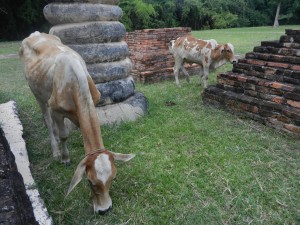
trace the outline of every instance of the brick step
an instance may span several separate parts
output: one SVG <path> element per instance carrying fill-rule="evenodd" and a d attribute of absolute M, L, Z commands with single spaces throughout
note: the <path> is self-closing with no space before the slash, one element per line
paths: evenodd
<path fill-rule="evenodd" d="M 150 70 L 145 71 L 141 72 L 138 72 L 138 70 L 134 70 L 132 73 L 134 79 L 139 81 L 142 83 L 155 83 L 161 81 L 174 79 L 174 76 L 173 67 L 169 67 L 169 68 L 162 67 L 162 69 Z M 188 72 L 191 76 L 199 73 L 199 66 L 197 65 L 193 65 L 195 66 L 189 66 L 185 67 Z M 185 78 L 185 76 L 181 71 L 179 74 L 179 78 Z"/>
<path fill-rule="evenodd" d="M 266 46 L 256 46 L 258 47 L 254 47 L 253 52 L 260 53 L 266 53 L 282 55 L 287 56 L 293 56 L 300 57 L 300 49 L 285 48 L 281 47 L 281 48 Z"/>
<path fill-rule="evenodd" d="M 232 72 L 237 73 L 246 74 L 244 75 L 259 77 L 257 78 L 262 78 L 273 81 L 289 83 L 293 84 L 300 85 L 300 71 L 293 71 L 288 69 L 284 69 L 265 66 L 261 66 L 252 64 L 242 63 L 239 62 L 233 66 Z"/>
<path fill-rule="evenodd" d="M 281 69 L 287 69 L 292 70 L 297 72 L 300 71 L 300 65 L 290 64 L 289 63 L 275 62 L 262 60 L 258 59 L 244 58 L 238 60 L 238 63 L 243 63 L 256 65 L 261 66 L 266 66 Z"/>
<path fill-rule="evenodd" d="M 299 36 L 300 36 L 300 30 L 286 29 L 285 32 L 286 30 L 286 34 L 292 36 L 292 35 Z"/>
<path fill-rule="evenodd" d="M 245 58 L 248 59 L 257 59 L 267 61 L 284 63 L 297 64 L 299 64 L 298 67 L 299 67 L 298 70 L 300 70 L 300 61 L 300 57 L 294 56 L 290 56 L 274 54 L 265 53 L 251 52 L 250 53 L 246 53 Z"/>
<path fill-rule="evenodd" d="M 300 36 L 294 35 L 282 35 L 280 38 L 280 42 L 283 43 L 296 43 L 300 44 Z"/>
<path fill-rule="evenodd" d="M 260 122 L 268 125 L 279 130 L 282 130 L 291 134 L 298 136 L 300 136 L 300 109 L 295 108 L 290 106 L 286 106 L 264 100 L 249 96 L 236 93 L 229 91 L 214 86 L 210 86 L 203 91 L 202 97 L 204 104 L 208 104 L 224 108 L 229 111 L 233 113 L 237 114 L 241 116 L 246 116 L 250 118 Z"/>
<path fill-rule="evenodd" d="M 297 85 L 286 84 L 259 78 L 231 72 L 224 73 L 218 74 L 217 82 L 217 86 L 223 89 L 230 90 L 238 93 L 242 93 L 248 95 L 256 97 L 257 96 L 263 99 L 268 100 L 274 102 L 281 102 L 282 104 L 286 104 L 291 106 L 300 107 L 300 87 Z"/>
<path fill-rule="evenodd" d="M 300 49 L 300 44 L 296 43 L 280 43 L 280 42 L 276 40 L 274 41 L 262 41 L 261 44 L 262 47 L 272 47 L 281 48 L 285 48 Z"/>

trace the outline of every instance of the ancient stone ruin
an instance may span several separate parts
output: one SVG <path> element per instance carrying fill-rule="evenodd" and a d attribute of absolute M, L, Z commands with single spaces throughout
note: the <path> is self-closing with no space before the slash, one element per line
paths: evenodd
<path fill-rule="evenodd" d="M 203 103 L 210 104 L 219 107 L 223 107 L 229 111 L 239 115 L 248 117 L 279 130 L 300 137 L 300 42 L 300 30 L 286 30 L 286 34 L 282 36 L 279 41 L 265 41 L 261 42 L 261 46 L 254 47 L 253 52 L 247 53 L 245 58 L 239 60 L 231 72 L 223 73 L 219 74 L 217 78 L 217 84 L 209 87 L 203 92 Z"/>
<path fill-rule="evenodd" d="M 125 37 L 125 40 L 128 45 L 130 54 L 130 59 L 132 60 L 133 64 L 132 74 L 134 78 L 142 83 L 152 83 L 164 80 L 170 79 L 174 79 L 173 69 L 174 65 L 174 59 L 168 48 L 169 42 L 179 37 L 191 34 L 191 28 L 185 27 L 179 27 L 177 28 L 147 29 L 141 30 L 137 30 L 133 32 L 128 32 Z M 199 71 L 198 65 L 188 65 L 184 65 L 188 71 L 191 75 Z"/>
<path fill-rule="evenodd" d="M 122 15 L 122 11 L 118 5 L 119 0 L 56 0 L 44 7 L 44 16 L 53 26 L 48 33 L 58 36 L 62 42 L 78 52 L 86 62 L 88 70 L 102 96 L 100 104 L 97 109 L 99 114 L 101 124 L 114 123 L 122 121 L 133 120 L 145 114 L 147 110 L 147 100 L 143 94 L 135 91 L 135 84 L 130 72 L 132 68 L 132 63 L 128 57 L 129 53 L 127 44 L 123 41 L 126 31 L 124 25 L 118 21 Z"/>

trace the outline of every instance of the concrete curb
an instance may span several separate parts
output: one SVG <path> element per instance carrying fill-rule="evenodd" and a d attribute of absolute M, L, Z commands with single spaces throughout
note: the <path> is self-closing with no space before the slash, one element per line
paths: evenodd
<path fill-rule="evenodd" d="M 22 175 L 26 191 L 27 194 L 31 202 L 33 209 L 35 218 L 38 223 L 42 225 L 52 225 L 53 223 L 52 218 L 50 217 L 42 199 L 41 198 L 36 186 L 30 170 L 30 165 L 29 161 L 25 142 L 22 136 L 23 134 L 23 127 L 18 117 L 17 113 L 17 109 L 16 102 L 12 101 L 0 105 L 0 125 L 4 133 L 4 135 L 9 145 L 11 150 L 14 155 L 16 164 L 19 172 Z"/>

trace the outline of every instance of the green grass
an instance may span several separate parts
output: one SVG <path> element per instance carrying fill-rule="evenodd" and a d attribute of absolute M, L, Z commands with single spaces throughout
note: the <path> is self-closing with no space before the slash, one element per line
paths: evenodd
<path fill-rule="evenodd" d="M 17 54 L 20 46 L 19 47 L 20 43 L 21 42 L 16 41 L 14 42 L 0 42 L 0 55 L 3 54 Z"/>
<path fill-rule="evenodd" d="M 300 29 L 300 25 L 294 25 L 292 26 L 281 26 L 275 29 L 269 26 L 267 27 L 256 27 L 244 28 L 220 29 L 211 30 L 197 31 L 193 31 L 192 34 L 196 37 L 202 39 L 209 39 L 213 38 L 217 40 L 218 43 L 231 43 L 234 45 L 236 54 L 244 54 L 252 51 L 254 46 L 260 46 L 261 41 L 270 40 L 279 40 L 279 37 L 285 33 L 285 29 Z"/>
<path fill-rule="evenodd" d="M 0 103 L 13 99 L 17 101 L 20 116 L 24 129 L 24 134 L 35 180 L 48 209 L 56 224 L 70 225 L 77 224 L 179 224 L 299 224 L 300 174 L 300 140 L 289 137 L 253 121 L 236 117 L 226 112 L 202 105 L 201 97 L 202 87 L 197 86 L 197 77 L 191 78 L 191 85 L 181 80 L 182 88 L 177 88 L 173 81 L 149 85 L 137 84 L 137 89 L 143 92 L 149 100 L 149 114 L 135 122 L 125 123 L 119 126 L 103 126 L 102 130 L 106 148 L 117 152 L 137 154 L 136 158 L 126 163 L 117 163 L 118 175 L 111 188 L 111 194 L 113 201 L 113 210 L 103 217 L 93 213 L 88 182 L 84 179 L 66 199 L 65 193 L 77 165 L 84 155 L 82 139 L 79 131 L 72 131 L 68 142 L 72 163 L 71 167 L 65 167 L 52 158 L 47 130 L 43 125 L 40 111 L 24 79 L 17 59 L 2 59 L 0 63 Z M 225 36 L 234 44 L 243 45 L 242 30 L 248 37 L 251 31 L 264 32 L 267 37 L 270 30 L 263 28 L 238 29 L 242 40 L 238 39 L 234 29 L 226 30 L 203 31 L 199 33 L 222 42 L 221 37 L 227 42 Z M 216 72 L 210 75 L 210 84 L 215 82 Z M 166 106 L 167 101 L 175 102 L 173 106 Z M 230 70 L 229 65 L 218 70 Z M 251 51 L 249 43 L 245 51 Z M 281 34 L 271 38 L 277 40 Z M 259 43 L 259 39 L 254 40 L 255 34 L 252 41 Z"/>

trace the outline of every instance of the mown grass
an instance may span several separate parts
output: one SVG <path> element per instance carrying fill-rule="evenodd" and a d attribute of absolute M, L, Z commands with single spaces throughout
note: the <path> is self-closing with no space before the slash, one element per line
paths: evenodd
<path fill-rule="evenodd" d="M 300 220 L 299 211 L 300 140 L 289 137 L 253 121 L 236 117 L 226 112 L 203 105 L 201 99 L 202 87 L 197 85 L 197 77 L 192 78 L 191 85 L 181 80 L 182 88 L 178 89 L 172 81 L 151 85 L 137 84 L 137 89 L 143 92 L 149 100 L 149 114 L 135 122 L 125 123 L 118 126 L 103 126 L 102 131 L 106 147 L 117 152 L 137 154 L 136 158 L 127 163 L 117 163 L 118 175 L 111 188 L 111 194 L 114 206 L 112 211 L 104 216 L 93 214 L 89 185 L 85 179 L 66 199 L 65 194 L 77 164 L 83 158 L 83 144 L 79 131 L 73 131 L 68 142 L 71 155 L 72 165 L 66 168 L 52 158 L 47 131 L 43 124 L 40 111 L 22 75 L 18 59 L 0 59 L 0 103 L 13 99 L 17 101 L 34 177 L 48 209 L 56 224 L 193 224 L 298 224 Z M 231 34 L 236 39 L 236 33 L 226 30 L 210 31 L 202 31 L 198 33 L 218 40 Z M 239 29 L 240 40 L 232 44 L 241 43 L 249 34 L 251 29 L 255 32 L 256 28 L 245 28 L 243 37 L 243 29 Z M 209 82 L 214 84 L 216 74 L 212 72 Z M 219 69 L 228 70 L 230 65 Z M 277 40 L 284 31 L 273 39 Z M 266 29 L 257 28 L 260 33 Z M 166 102 L 174 102 L 171 107 Z M 248 49 L 254 47 L 249 44 Z M 258 42 L 262 40 L 252 40 Z"/>
<path fill-rule="evenodd" d="M 292 26 L 281 26 L 275 29 L 269 26 L 261 27 L 238 28 L 224 29 L 209 30 L 199 31 L 193 31 L 192 34 L 198 38 L 205 39 L 209 39 L 214 38 L 220 43 L 226 43 L 228 42 L 233 44 L 235 48 L 235 53 L 240 55 L 252 51 L 254 46 L 260 46 L 261 41 L 268 40 L 278 40 L 281 35 L 285 33 L 285 29 L 300 29 L 300 25 L 294 25 Z"/>

